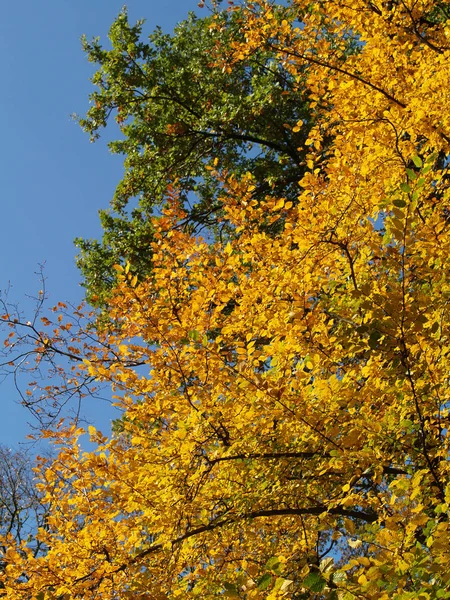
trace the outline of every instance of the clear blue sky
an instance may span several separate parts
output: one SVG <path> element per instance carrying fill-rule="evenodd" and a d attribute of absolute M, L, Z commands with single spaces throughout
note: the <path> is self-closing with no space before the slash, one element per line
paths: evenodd
<path fill-rule="evenodd" d="M 107 206 L 122 172 L 121 159 L 110 155 L 103 141 L 90 145 L 88 138 L 70 117 L 72 113 L 84 114 L 88 107 L 88 95 L 93 89 L 89 79 L 93 71 L 81 50 L 79 38 L 84 33 L 89 37 L 99 36 L 106 41 L 107 30 L 124 3 L 119 0 L 24 0 L 3 3 L 0 24 L 0 71 L 2 78 L 0 97 L 2 121 L 0 151 L 1 202 L 0 227 L 3 253 L 0 262 L 0 290 L 11 284 L 10 298 L 20 303 L 26 311 L 30 305 L 25 295 L 35 293 L 40 287 L 34 273 L 40 263 L 44 263 L 50 302 L 54 304 L 59 300 L 77 302 L 82 298 L 83 292 L 74 262 L 76 251 L 72 243 L 75 237 L 99 237 L 98 210 Z M 142 17 L 147 19 L 146 29 L 149 33 L 157 24 L 169 31 L 192 10 L 197 10 L 197 0 L 131 0 L 127 3 L 131 21 Z M 29 413 L 16 403 L 17 395 L 10 380 L 0 385 L 1 416 L 0 425 L 0 444 L 16 446 L 28 432 Z M 106 432 L 111 413 L 106 404 L 86 400 L 84 414 Z"/>

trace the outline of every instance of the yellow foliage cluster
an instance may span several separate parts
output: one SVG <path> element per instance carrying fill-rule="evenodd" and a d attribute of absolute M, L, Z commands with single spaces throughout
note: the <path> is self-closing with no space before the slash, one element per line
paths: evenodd
<path fill-rule="evenodd" d="M 237 62 L 260 46 L 275 47 L 315 109 L 317 122 L 307 142 L 311 149 L 297 204 L 269 195 L 260 203 L 251 196 L 257 182 L 251 173 L 239 179 L 215 174 L 223 187 L 223 222 L 233 234 L 223 243 L 196 238 L 179 226 L 184 216 L 174 191 L 163 215 L 155 220 L 154 271 L 147 281 L 138 281 L 128 268 L 120 269 L 119 283 L 109 307 L 110 324 L 98 324 L 99 345 L 91 347 L 80 371 L 110 383 L 123 414 L 120 432 L 108 439 L 90 427 L 96 451 L 81 453 L 75 426 L 56 432 L 62 449 L 39 482 L 50 508 L 47 528 L 38 533 L 49 549 L 45 556 L 34 557 L 26 545 L 5 552 L 2 595 L 10 599 L 221 598 L 429 599 L 450 597 L 448 391 L 449 366 L 450 242 L 449 194 L 450 107 L 450 20 L 433 15 L 437 4 L 433 0 L 292 2 L 292 21 L 278 21 L 270 2 L 251 2 L 242 23 L 247 42 L 232 49 Z M 273 236 L 260 225 L 279 223 L 281 232 Z"/>

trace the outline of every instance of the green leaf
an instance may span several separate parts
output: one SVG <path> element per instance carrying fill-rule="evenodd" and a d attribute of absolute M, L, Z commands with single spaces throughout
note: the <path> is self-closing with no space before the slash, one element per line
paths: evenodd
<path fill-rule="evenodd" d="M 267 573 L 257 580 L 257 586 L 258 590 L 262 591 L 268 588 L 272 581 L 272 575 L 268 573 Z"/>
<path fill-rule="evenodd" d="M 401 208 L 406 206 L 406 201 L 401 199 L 397 199 L 393 201 L 394 206 Z"/>
<path fill-rule="evenodd" d="M 312 592 L 319 593 L 323 591 L 327 584 L 326 580 L 318 573 L 314 572 L 310 572 L 303 582 L 303 585 L 312 591 Z"/>
<path fill-rule="evenodd" d="M 225 596 L 234 598 L 239 597 L 239 596 L 236 585 L 231 583 L 225 582 L 223 586 L 225 590 Z"/>
<path fill-rule="evenodd" d="M 419 178 L 416 185 L 418 188 L 422 188 L 425 182 L 425 180 L 422 176 L 421 178 Z"/>
<path fill-rule="evenodd" d="M 421 158 L 419 156 L 415 155 L 412 158 L 412 160 L 414 164 L 417 168 L 421 168 L 423 166 L 423 162 Z"/>
<path fill-rule="evenodd" d="M 278 575 L 278 573 L 280 569 L 280 562 L 278 557 L 275 556 L 270 558 L 267 562 L 265 566 L 266 569 L 269 570 L 276 572 Z"/>
<path fill-rule="evenodd" d="M 380 332 L 376 331 L 374 331 L 370 334 L 368 342 L 370 348 L 375 349 L 378 347 L 378 342 L 381 336 Z"/>
<path fill-rule="evenodd" d="M 411 189 L 410 186 L 406 183 L 402 183 L 401 185 L 400 183 L 400 188 L 403 192 L 408 193 L 412 190 Z"/>

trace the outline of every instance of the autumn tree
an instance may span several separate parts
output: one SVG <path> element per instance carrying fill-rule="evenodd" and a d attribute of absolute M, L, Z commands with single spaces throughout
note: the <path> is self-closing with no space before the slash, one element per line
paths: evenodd
<path fill-rule="evenodd" d="M 92 106 L 85 118 L 78 120 L 94 141 L 105 127 L 112 127 L 113 116 L 120 131 L 120 139 L 109 143 L 111 151 L 124 156 L 125 176 L 120 182 L 109 209 L 100 212 L 104 235 L 102 240 L 76 240 L 80 251 L 78 262 L 84 277 L 88 300 L 100 305 L 115 281 L 113 264 L 129 262 L 140 276 L 146 276 L 152 268 L 149 246 L 153 239 L 152 217 L 159 212 L 167 200 L 167 187 L 176 182 L 186 213 L 182 226 L 193 232 L 207 231 L 208 235 L 226 237 L 230 232 L 223 217 L 220 182 L 210 172 L 211 167 L 240 176 L 251 170 L 257 183 L 254 192 L 255 199 L 263 198 L 269 191 L 297 202 L 297 184 L 305 172 L 307 150 L 304 143 L 315 117 L 309 106 L 304 87 L 271 49 L 263 46 L 237 63 L 232 63 L 234 44 L 246 42 L 241 27 L 241 10 L 215 12 L 212 16 L 199 18 L 192 14 L 169 35 L 157 29 L 145 40 L 142 35 L 143 21 L 131 26 L 125 10 L 118 16 L 109 33 L 110 49 L 105 49 L 98 39 L 82 41 L 88 59 L 99 67 L 92 80 L 97 89 L 91 96 Z M 274 6 L 276 19 L 280 22 L 293 11 L 280 6 Z M 294 129 L 300 120 L 305 125 L 300 129 Z"/>
<path fill-rule="evenodd" d="M 49 548 L 46 556 L 34 557 L 26 543 L 8 548 L 3 582 L 7 599 L 214 598 L 428 600 L 450 597 L 448 386 L 449 358 L 449 156 L 450 22 L 446 4 L 422 0 L 380 3 L 363 0 L 319 2 L 292 0 L 280 20 L 278 5 L 259 0 L 210 21 L 213 36 L 219 19 L 235 19 L 236 34 L 210 68 L 237 71 L 262 52 L 268 52 L 300 88 L 315 119 L 291 124 L 293 134 L 306 133 L 299 149 L 306 163 L 294 195 L 292 184 L 257 191 L 261 181 L 255 165 L 229 171 L 213 161 L 207 172 L 221 205 L 214 218 L 230 234 L 213 239 L 183 225 L 190 216 L 182 183 L 167 180 L 163 204 L 152 220 L 151 268 L 146 276 L 130 262 L 115 265 L 117 283 L 108 300 L 108 316 L 76 329 L 64 307 L 32 328 L 8 313 L 2 316 L 14 333 L 28 327 L 39 369 L 62 356 L 73 360 L 72 385 L 89 381 L 110 385 L 124 418 L 113 436 L 88 428 L 95 451 L 82 452 L 78 439 L 85 433 L 76 423 L 64 423 L 43 433 L 61 446 L 57 458 L 48 464 L 38 486 L 53 509 L 37 538 Z M 40 406 L 53 399 L 51 386 L 41 388 Z"/>

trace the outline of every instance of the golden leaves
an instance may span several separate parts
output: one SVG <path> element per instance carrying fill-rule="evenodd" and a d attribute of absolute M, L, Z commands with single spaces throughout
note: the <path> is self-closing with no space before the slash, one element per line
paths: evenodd
<path fill-rule="evenodd" d="M 87 430 L 96 450 L 82 454 L 76 438 L 83 433 L 75 427 L 56 432 L 62 449 L 39 480 L 50 510 L 47 555 L 38 561 L 27 551 L 6 551 L 6 597 L 24 599 L 46 590 L 88 598 L 151 594 L 155 597 L 212 597 L 278 598 L 308 593 L 347 594 L 369 598 L 445 597 L 449 583 L 448 510 L 450 499 L 448 455 L 449 283 L 450 237 L 448 227 L 448 63 L 430 45 L 444 44 L 443 24 L 433 26 L 433 40 L 403 24 L 428 14 L 430 3 L 397 5 L 391 16 L 364 1 L 334 2 L 330 14 L 299 0 L 293 6 L 305 12 L 303 30 L 277 17 L 266 2 L 249 6 L 241 24 L 246 43 L 233 48 L 235 64 L 259 45 L 279 43 L 280 60 L 289 61 L 290 74 L 304 82 L 314 108 L 315 124 L 304 143 L 309 149 L 296 203 L 271 193 L 255 201 L 256 174 L 228 175 L 218 172 L 215 160 L 208 170 L 221 190 L 223 239 L 214 243 L 191 234 L 183 225 L 184 212 L 174 189 L 160 217 L 154 220 L 153 274 L 139 283 L 131 264 L 115 265 L 118 284 L 109 307 L 110 327 L 94 326 L 79 344 L 80 372 L 109 383 L 124 414 L 114 435 L 105 437 L 92 426 Z M 324 565 L 317 559 L 331 547 L 335 562 Z M 44 356 L 57 340 L 57 334 L 43 338 Z M 20 574 L 30 572 L 30 580 L 20 584 Z"/>

